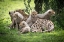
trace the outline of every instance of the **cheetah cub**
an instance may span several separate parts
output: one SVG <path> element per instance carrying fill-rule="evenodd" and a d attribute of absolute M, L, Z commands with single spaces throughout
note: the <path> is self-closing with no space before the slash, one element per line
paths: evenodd
<path fill-rule="evenodd" d="M 19 24 L 20 30 L 21 33 L 25 33 L 30 32 L 30 28 L 26 22 L 24 21 L 23 21 Z"/>
<path fill-rule="evenodd" d="M 34 9 L 34 11 L 32 11 L 30 15 L 29 16 L 29 17 L 26 21 L 31 28 L 31 26 L 32 24 L 35 23 L 36 19 L 37 21 L 37 13 Z"/>
<path fill-rule="evenodd" d="M 41 14 L 37 14 L 37 17 L 41 19 L 45 19 L 50 20 L 50 17 L 54 15 L 55 15 L 55 11 L 51 9 L 47 10 L 45 13 Z"/>

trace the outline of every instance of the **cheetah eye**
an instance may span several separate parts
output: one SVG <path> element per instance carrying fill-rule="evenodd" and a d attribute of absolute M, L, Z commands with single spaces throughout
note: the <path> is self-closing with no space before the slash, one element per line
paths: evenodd
<path fill-rule="evenodd" d="M 24 11 L 23 9 L 22 11 Z"/>
<path fill-rule="evenodd" d="M 51 11 L 48 12 L 51 13 Z"/>
<path fill-rule="evenodd" d="M 25 25 L 24 22 L 23 25 Z"/>
<path fill-rule="evenodd" d="M 34 14 L 33 13 L 33 15 L 34 15 Z"/>
<path fill-rule="evenodd" d="M 51 25 L 50 26 L 51 28 Z"/>

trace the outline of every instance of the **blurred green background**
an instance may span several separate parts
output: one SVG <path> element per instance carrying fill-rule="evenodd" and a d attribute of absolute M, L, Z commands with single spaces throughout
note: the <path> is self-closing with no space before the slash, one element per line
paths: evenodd
<path fill-rule="evenodd" d="M 64 0 L 0 0 L 0 42 L 64 42 Z M 20 32 L 14 29 L 12 29 L 13 30 L 9 29 L 9 27 L 8 26 L 11 24 L 10 16 L 9 16 L 9 11 L 11 11 L 11 10 L 16 10 L 16 9 L 25 9 L 25 12 L 28 14 L 30 13 L 31 10 L 34 9 L 39 13 L 44 13 L 47 10 L 51 8 L 57 13 L 55 14 L 56 15 L 51 17 L 52 22 L 52 20 L 55 26 L 55 28 L 54 31 L 51 32 L 50 33 L 31 33 L 31 32 L 26 34 L 21 34 L 21 33 L 19 33 Z M 40 5 L 42 6 L 40 7 Z M 38 7 L 40 7 L 39 9 Z M 41 4 L 39 5 L 39 4 Z M 34 3 L 35 2 L 35 3 Z M 41 5 L 42 4 L 42 5 Z"/>

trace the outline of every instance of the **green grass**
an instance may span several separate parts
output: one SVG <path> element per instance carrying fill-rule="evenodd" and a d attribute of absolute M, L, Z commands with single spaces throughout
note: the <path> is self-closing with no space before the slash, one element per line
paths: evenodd
<path fill-rule="evenodd" d="M 10 30 L 12 29 L 8 29 L 10 28 L 8 27 L 10 23 L 11 25 L 11 22 L 9 14 L 8 14 L 10 10 L 21 9 L 26 9 L 24 4 L 23 0 L 22 1 L 18 0 L 20 1 L 16 0 L 18 1 L 5 0 L 4 2 L 0 2 L 0 42 L 64 42 L 64 30 L 62 30 L 62 29 L 57 27 L 57 25 L 55 25 L 55 27 L 54 31 L 53 31 L 49 33 L 33 33 L 29 32 L 31 33 L 22 34 L 18 31 L 14 29 Z M 33 0 L 31 2 L 31 8 L 34 8 L 34 5 Z"/>

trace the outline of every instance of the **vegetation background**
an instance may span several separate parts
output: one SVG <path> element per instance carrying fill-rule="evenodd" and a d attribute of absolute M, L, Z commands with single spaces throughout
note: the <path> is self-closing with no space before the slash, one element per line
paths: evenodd
<path fill-rule="evenodd" d="M 64 0 L 0 0 L 0 42 L 64 42 Z M 21 9 L 25 9 L 26 13 L 29 14 L 32 9 L 34 9 L 39 13 L 43 13 L 47 10 L 50 9 L 51 8 L 56 12 L 55 16 L 52 16 L 51 19 L 53 22 L 55 26 L 55 27 L 54 31 L 53 31 L 49 33 L 30 33 L 32 32 L 25 34 L 18 33 L 20 32 L 14 29 L 11 30 L 11 28 L 10 30 L 8 26 L 12 23 L 11 22 L 9 14 L 9 11 L 12 10 Z"/>

